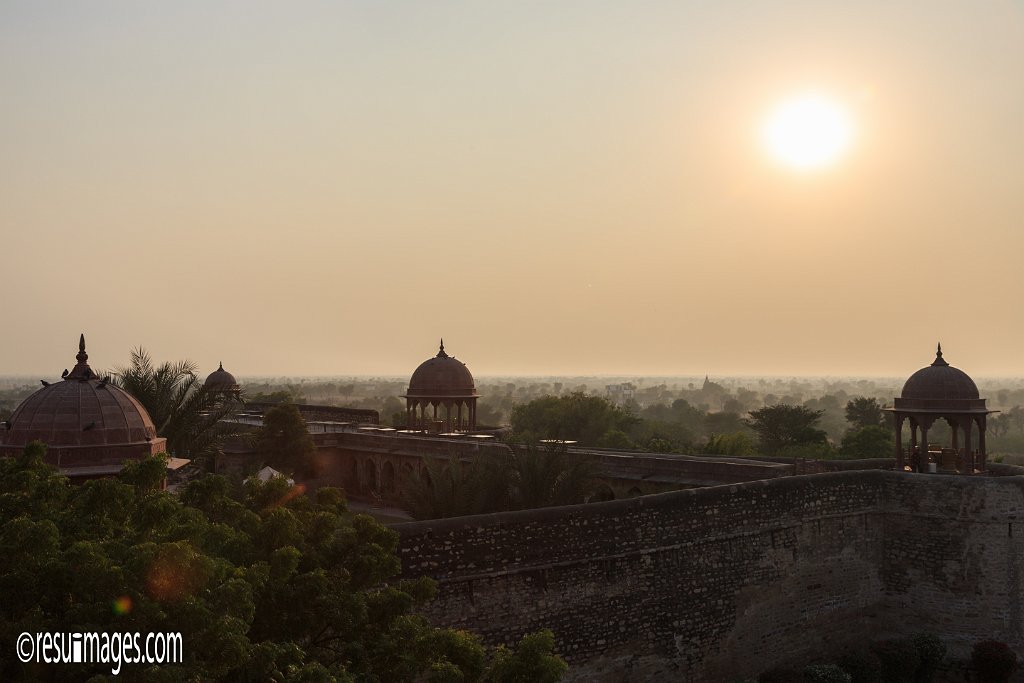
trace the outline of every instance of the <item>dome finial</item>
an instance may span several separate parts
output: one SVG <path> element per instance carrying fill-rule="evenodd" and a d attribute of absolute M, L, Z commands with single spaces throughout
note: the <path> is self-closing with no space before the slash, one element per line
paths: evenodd
<path fill-rule="evenodd" d="M 936 357 L 932 364 L 934 366 L 948 366 L 948 362 L 944 361 L 940 341 L 937 345 Z"/>
<path fill-rule="evenodd" d="M 448 355 L 445 351 L 443 341 L 443 336 L 440 340 L 440 346 L 439 351 L 437 355 L 437 357 L 448 357 Z"/>
<path fill-rule="evenodd" d="M 79 350 L 76 359 L 77 363 L 70 373 L 65 376 L 65 380 L 76 379 L 90 379 L 93 375 L 91 369 L 87 363 L 88 355 L 86 352 L 84 333 L 80 333 Z"/>
<path fill-rule="evenodd" d="M 219 363 L 219 370 L 223 371 L 223 365 L 221 360 Z"/>

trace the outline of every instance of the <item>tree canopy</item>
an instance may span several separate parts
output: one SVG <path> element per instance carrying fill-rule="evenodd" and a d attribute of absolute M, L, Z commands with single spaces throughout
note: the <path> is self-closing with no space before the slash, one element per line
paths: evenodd
<path fill-rule="evenodd" d="M 827 443 L 827 434 L 822 430 L 817 428 L 817 424 L 824 411 L 810 409 L 802 406 L 778 404 L 751 411 L 748 424 L 757 434 L 761 452 L 766 455 L 777 455 L 787 448 Z"/>
<path fill-rule="evenodd" d="M 845 409 L 845 416 L 852 429 L 861 429 L 874 426 L 882 427 L 886 425 L 886 415 L 881 404 L 876 398 L 855 397 L 847 402 Z"/>
<path fill-rule="evenodd" d="M 585 445 L 596 445 L 608 431 L 627 431 L 636 418 L 603 398 L 577 392 L 564 396 L 546 396 L 515 407 L 512 412 L 511 423 L 514 432 L 528 440 L 532 438 L 576 440 Z"/>
<path fill-rule="evenodd" d="M 284 403 L 267 410 L 263 417 L 263 423 L 256 432 L 255 443 L 256 450 L 262 462 L 284 473 L 307 477 L 315 475 L 315 445 L 304 420 L 295 404 Z"/>
<path fill-rule="evenodd" d="M 552 654 L 553 640 L 549 631 L 525 637 L 518 648 L 488 651 L 472 633 L 434 628 L 412 610 L 432 596 L 434 585 L 428 579 L 398 580 L 397 535 L 366 516 L 349 514 L 340 491 L 324 488 L 311 498 L 279 478 L 263 483 L 251 479 L 242 484 L 211 474 L 187 484 L 178 497 L 160 490 L 166 460 L 158 456 L 127 465 L 120 479 L 96 479 L 75 487 L 42 460 L 46 448 L 36 441 L 20 456 L 0 460 L 0 640 L 12 644 L 20 632 L 62 631 L 181 632 L 185 662 L 173 665 L 124 664 L 115 678 L 109 665 L 77 664 L 45 665 L 21 664 L 12 657 L 0 657 L 0 679 L 7 681 L 254 681 L 491 683 L 526 681 L 555 682 L 564 674 L 565 664 Z"/>
<path fill-rule="evenodd" d="M 566 505 L 585 502 L 595 490 L 597 467 L 590 458 L 569 453 L 564 447 L 510 444 L 507 452 L 465 460 L 453 454 L 447 461 L 424 459 L 427 474 L 413 477 L 405 488 L 405 508 L 417 519 L 433 519 L 494 512 Z"/>

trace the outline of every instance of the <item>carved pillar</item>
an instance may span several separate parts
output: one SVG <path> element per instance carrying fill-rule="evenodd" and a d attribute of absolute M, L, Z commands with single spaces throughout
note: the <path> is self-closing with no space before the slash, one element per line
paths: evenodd
<path fill-rule="evenodd" d="M 904 461 L 902 443 L 902 430 L 905 417 L 901 414 L 897 413 L 895 416 L 895 432 L 896 436 L 895 441 L 895 447 L 896 471 L 903 471 L 904 465 Z"/>
<path fill-rule="evenodd" d="M 928 460 L 928 430 L 931 424 L 931 421 L 924 421 L 921 425 L 921 439 L 919 455 L 917 459 L 917 466 L 915 471 L 926 471 L 927 469 L 925 464 Z"/>
<path fill-rule="evenodd" d="M 958 465 L 958 469 L 961 474 L 970 474 L 973 470 L 972 437 L 972 418 L 968 417 L 963 421 L 964 437 L 964 447 L 961 451 L 962 455 L 959 459 Z"/>
<path fill-rule="evenodd" d="M 987 467 L 986 435 L 987 419 L 987 415 L 980 415 L 978 419 L 979 436 L 978 439 L 979 443 L 978 448 L 979 453 L 977 467 L 982 472 L 986 471 Z"/>

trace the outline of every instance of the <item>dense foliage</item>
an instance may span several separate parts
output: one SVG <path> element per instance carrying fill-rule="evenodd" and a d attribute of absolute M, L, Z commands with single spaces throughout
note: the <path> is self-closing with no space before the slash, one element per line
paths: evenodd
<path fill-rule="evenodd" d="M 5 652 L 0 661 L 0 681 L 264 681 L 469 682 L 558 681 L 566 666 L 552 654 L 552 635 L 544 632 L 525 638 L 516 650 L 502 648 L 490 653 L 469 633 L 433 628 L 412 609 L 431 597 L 433 585 L 429 580 L 395 581 L 400 566 L 394 553 L 398 536 L 366 516 L 349 514 L 339 490 L 322 488 L 313 499 L 279 478 L 266 483 L 250 480 L 243 485 L 212 474 L 188 484 L 178 498 L 160 490 L 166 463 L 160 456 L 128 465 L 120 479 L 96 479 L 75 487 L 41 460 L 46 448 L 37 442 L 16 458 L 0 458 L 0 642 L 13 643 L 20 632 L 60 631 L 181 632 L 185 662 L 178 665 L 125 664 L 115 679 L 109 666 L 77 664 L 22 665 Z"/>
<path fill-rule="evenodd" d="M 210 466 L 214 456 L 233 432 L 231 425 L 223 420 L 242 409 L 241 395 L 212 391 L 198 378 L 196 365 L 190 361 L 170 362 L 155 365 L 146 351 L 140 348 L 132 351 L 131 363 L 128 367 L 116 369 L 111 379 L 135 397 L 147 410 L 160 436 L 167 438 L 167 449 L 174 456 L 199 461 Z"/>
<path fill-rule="evenodd" d="M 416 519 L 434 519 L 492 512 L 538 508 L 586 502 L 593 493 L 596 485 L 596 466 L 591 459 L 568 453 L 564 447 L 510 444 L 508 451 L 466 460 L 453 456 L 447 462 L 425 459 L 426 475 L 414 476 L 405 488 L 404 507 Z"/>
<path fill-rule="evenodd" d="M 822 430 L 817 428 L 817 424 L 824 411 L 808 409 L 802 406 L 779 404 L 751 411 L 747 422 L 757 435 L 761 453 L 765 455 L 783 455 L 788 448 L 817 444 L 826 444 L 828 435 Z"/>
<path fill-rule="evenodd" d="M 579 393 L 574 393 L 566 396 L 547 396 L 516 407 L 512 412 L 511 423 L 514 432 L 525 440 L 542 439 L 571 439 L 587 445 L 597 445 L 608 432 L 625 431 L 634 421 L 633 416 L 603 398 Z"/>
<path fill-rule="evenodd" d="M 257 429 L 255 437 L 255 447 L 262 463 L 284 473 L 305 478 L 315 476 L 315 445 L 310 435 L 305 421 L 296 406 L 290 403 L 284 403 L 267 410 L 263 417 L 263 424 Z"/>

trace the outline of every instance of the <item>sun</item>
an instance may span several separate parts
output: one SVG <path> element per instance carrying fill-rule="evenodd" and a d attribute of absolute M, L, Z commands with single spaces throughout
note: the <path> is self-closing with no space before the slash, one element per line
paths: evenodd
<path fill-rule="evenodd" d="M 853 139 L 853 124 L 847 110 L 830 98 L 816 94 L 805 94 L 785 101 L 778 105 L 765 122 L 762 132 L 763 141 L 771 156 L 781 163 L 795 170 L 806 171 L 822 169 L 833 165 L 845 156 Z"/>

